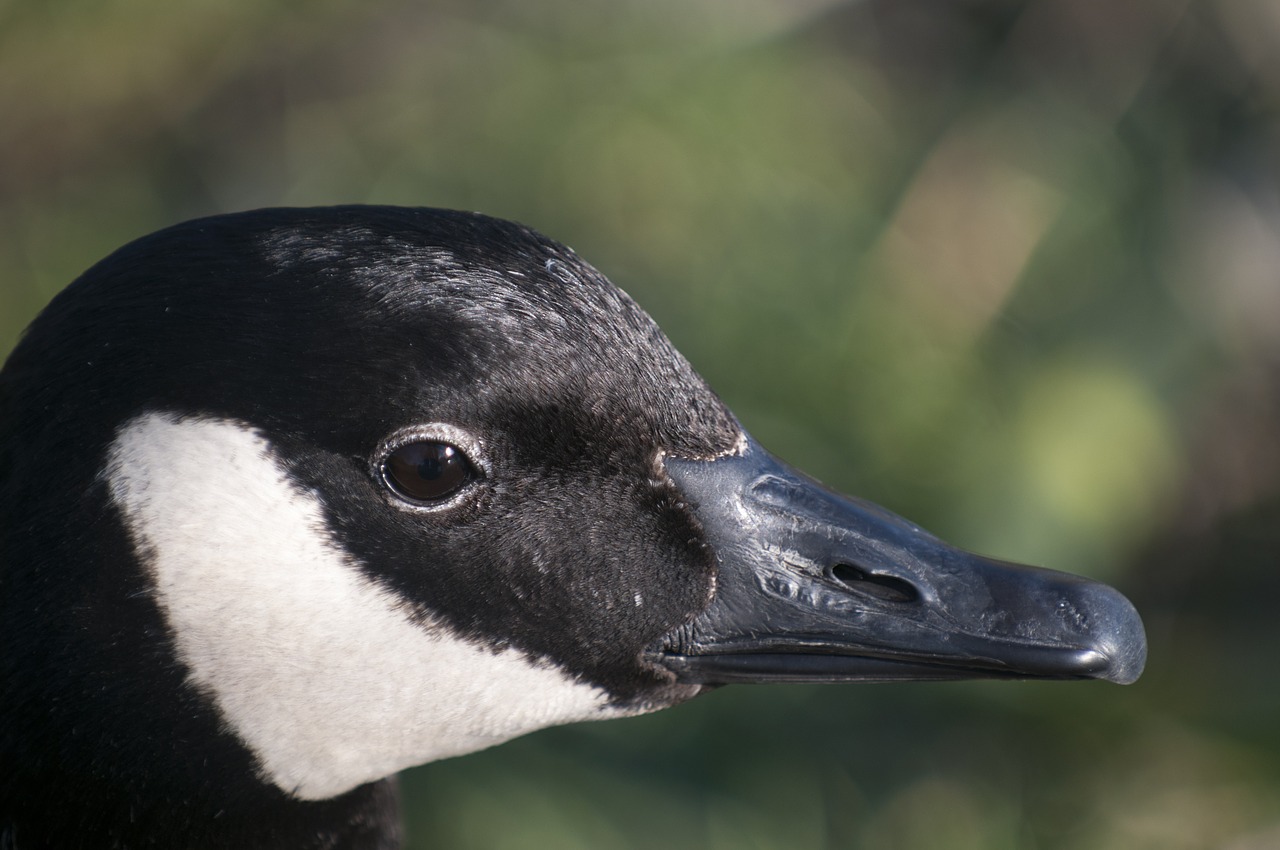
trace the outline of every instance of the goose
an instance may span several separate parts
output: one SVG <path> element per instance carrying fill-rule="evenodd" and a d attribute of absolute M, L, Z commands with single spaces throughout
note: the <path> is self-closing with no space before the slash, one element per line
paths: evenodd
<path fill-rule="evenodd" d="M 121 247 L 58 294 L 23 335 L 0 375 L 0 848 L 395 848 L 401 840 L 394 775 L 406 767 L 472 752 L 547 726 L 656 711 L 723 684 L 1012 678 L 1136 680 L 1146 660 L 1145 632 L 1132 604 L 1110 587 L 1071 575 L 990 560 L 955 549 L 885 509 L 826 489 L 760 447 L 636 303 L 570 250 L 527 227 L 478 214 L 433 209 L 351 206 L 238 212 L 178 224 Z"/>

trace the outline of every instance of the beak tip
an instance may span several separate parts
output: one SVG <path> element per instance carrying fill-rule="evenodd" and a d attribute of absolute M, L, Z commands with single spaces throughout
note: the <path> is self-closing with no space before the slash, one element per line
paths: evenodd
<path fill-rule="evenodd" d="M 1098 678 L 1122 685 L 1134 684 L 1140 677 L 1145 667 L 1146 655 L 1146 647 L 1144 645 L 1136 648 L 1130 647 L 1121 652 L 1109 655 L 1104 670 L 1098 674 Z"/>
<path fill-rule="evenodd" d="M 1096 629 L 1099 639 L 1096 650 L 1104 658 L 1104 662 L 1096 677 L 1122 685 L 1132 684 L 1142 675 L 1147 657 L 1147 641 L 1144 626 L 1140 616 L 1130 601 L 1120 593 L 1105 585 L 1094 585 L 1096 597 L 1092 604 Z"/>

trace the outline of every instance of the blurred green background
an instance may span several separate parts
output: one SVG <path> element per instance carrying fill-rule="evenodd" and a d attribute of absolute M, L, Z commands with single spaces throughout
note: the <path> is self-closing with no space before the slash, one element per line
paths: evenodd
<path fill-rule="evenodd" d="M 546 731 L 491 751 L 410 771 L 404 786 L 411 848 L 1226 848 L 1280 848 L 1280 137 L 1280 4 L 1266 0 L 990 0 L 851 2 L 831 0 L 491 0 L 342 2 L 9 0 L 0 3 L 0 353 L 59 288 L 120 243 L 187 217 L 258 206 L 368 202 L 460 207 L 524 221 L 569 244 L 640 300 L 764 445 L 835 486 L 876 500 L 971 550 L 1087 574 L 1121 586 L 1144 613 L 1151 641 L 1149 671 L 1137 685 L 1037 683 L 729 688 L 657 716 Z"/>

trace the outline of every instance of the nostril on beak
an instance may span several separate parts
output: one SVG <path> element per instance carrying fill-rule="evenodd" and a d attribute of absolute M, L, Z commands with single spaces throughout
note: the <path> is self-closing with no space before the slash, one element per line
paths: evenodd
<path fill-rule="evenodd" d="M 912 583 L 900 578 L 873 572 L 865 568 L 850 564 L 838 563 L 829 570 L 830 577 L 854 592 L 886 602 L 899 603 L 909 603 L 917 601 L 921 596 L 918 590 Z"/>

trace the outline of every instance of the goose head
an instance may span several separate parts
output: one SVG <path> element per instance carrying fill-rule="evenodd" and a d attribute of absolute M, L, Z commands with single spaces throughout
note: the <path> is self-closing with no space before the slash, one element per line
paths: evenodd
<path fill-rule="evenodd" d="M 0 742 L 10 777 L 0 781 L 0 813 L 18 833 L 56 834 L 54 809 L 40 794 L 105 799 L 101 814 L 76 810 L 99 835 L 143 835 L 122 819 L 213 835 L 213 810 L 245 821 L 268 805 L 288 824 L 354 799 L 369 824 L 393 806 L 379 781 L 408 766 L 474 751 L 544 726 L 658 710 L 725 683 L 988 678 L 1137 679 L 1147 652 L 1139 617 L 1120 593 L 1085 579 L 963 553 L 880 507 L 835 493 L 776 459 L 755 442 L 632 299 L 566 248 L 525 227 L 479 215 L 426 209 L 343 208 L 265 210 L 192 221 L 130 243 L 83 274 L 35 320 L 0 374 Z"/>

